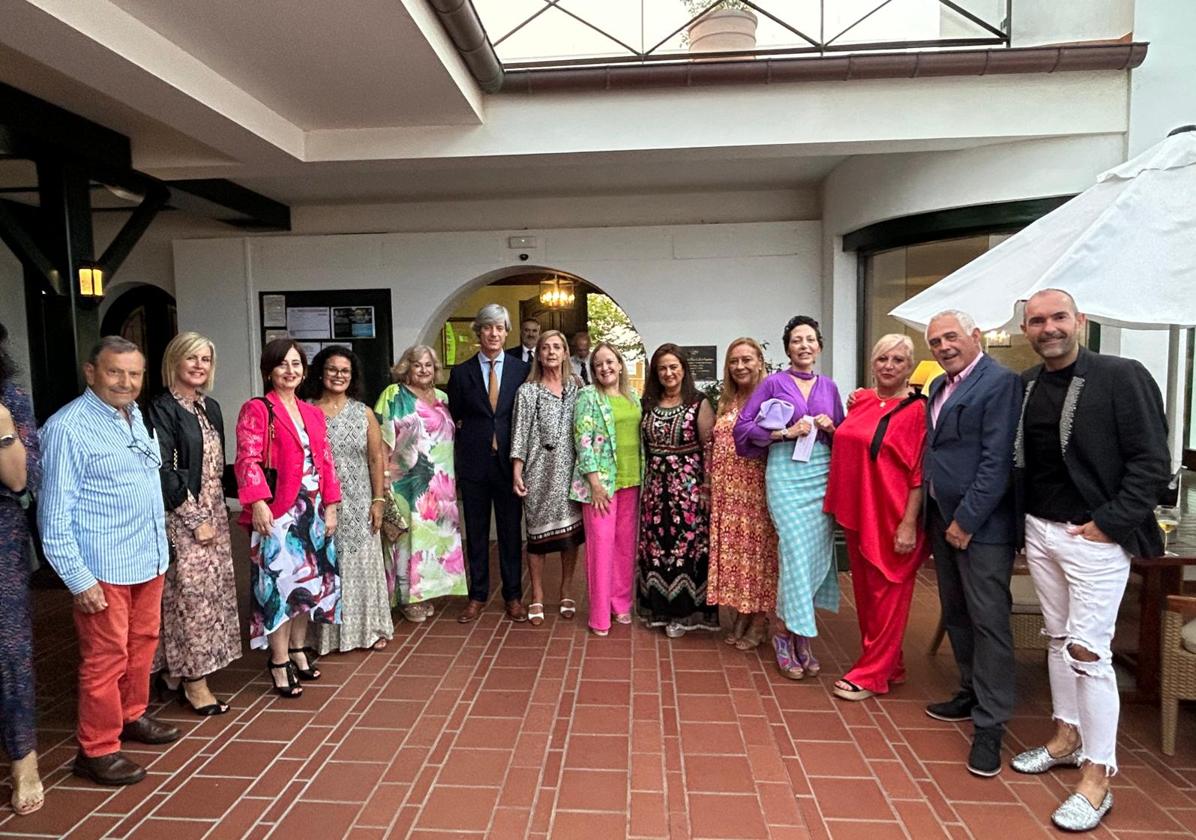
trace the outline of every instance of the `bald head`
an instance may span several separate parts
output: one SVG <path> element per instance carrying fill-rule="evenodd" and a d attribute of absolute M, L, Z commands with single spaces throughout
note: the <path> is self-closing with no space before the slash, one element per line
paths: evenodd
<path fill-rule="evenodd" d="M 1033 294 L 1026 302 L 1026 311 L 1028 312 L 1033 302 L 1037 307 L 1040 303 L 1049 307 L 1066 306 L 1074 317 L 1079 314 L 1078 308 L 1072 295 L 1064 290 L 1050 288 L 1041 290 Z"/>
<path fill-rule="evenodd" d="M 1078 355 L 1079 337 L 1086 323 L 1085 315 L 1078 313 L 1074 299 L 1067 292 L 1056 289 L 1046 289 L 1036 293 L 1027 300 L 1022 328 L 1031 347 L 1043 360 L 1047 370 L 1059 370 L 1073 363 Z"/>

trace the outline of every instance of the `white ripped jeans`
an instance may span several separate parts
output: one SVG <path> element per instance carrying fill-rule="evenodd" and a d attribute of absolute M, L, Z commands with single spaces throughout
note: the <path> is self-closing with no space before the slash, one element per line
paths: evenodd
<path fill-rule="evenodd" d="M 1025 549 L 1027 562 L 1043 610 L 1045 635 L 1050 637 L 1048 660 L 1054 719 L 1077 727 L 1082 740 L 1081 755 L 1093 763 L 1105 766 L 1109 775 L 1116 773 L 1116 738 L 1120 705 L 1111 649 L 1117 615 L 1130 571 L 1130 555 L 1118 544 L 1093 542 L 1068 533 L 1069 525 L 1026 515 Z M 1098 661 L 1076 660 L 1067 649 L 1072 644 L 1097 654 Z"/>

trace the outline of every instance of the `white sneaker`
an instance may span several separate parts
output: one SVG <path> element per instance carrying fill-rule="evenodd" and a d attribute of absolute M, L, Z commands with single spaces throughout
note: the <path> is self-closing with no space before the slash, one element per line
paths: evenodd
<path fill-rule="evenodd" d="M 685 635 L 687 628 L 680 624 L 675 622 L 671 622 L 665 626 L 665 635 L 669 638 L 678 638 Z"/>

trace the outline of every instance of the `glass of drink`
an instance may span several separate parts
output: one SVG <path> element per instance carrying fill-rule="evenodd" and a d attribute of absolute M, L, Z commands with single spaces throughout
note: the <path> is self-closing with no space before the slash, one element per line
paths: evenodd
<path fill-rule="evenodd" d="M 1174 506 L 1160 505 L 1155 508 L 1155 518 L 1164 535 L 1164 556 L 1176 556 L 1174 552 L 1170 552 L 1167 547 L 1170 534 L 1176 530 L 1180 521 L 1180 507 Z"/>

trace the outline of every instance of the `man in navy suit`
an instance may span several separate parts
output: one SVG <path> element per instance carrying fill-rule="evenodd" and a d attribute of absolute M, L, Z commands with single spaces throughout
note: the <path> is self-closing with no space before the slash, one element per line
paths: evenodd
<path fill-rule="evenodd" d="M 541 326 L 535 318 L 525 318 L 520 325 L 520 333 L 521 345 L 507 350 L 507 354 L 519 359 L 530 366 L 534 358 L 535 351 L 541 330 Z"/>
<path fill-rule="evenodd" d="M 463 624 L 477 619 L 489 595 L 489 548 L 491 508 L 495 517 L 502 589 L 508 617 L 521 622 L 528 618 L 521 603 L 522 505 L 513 488 L 510 458 L 511 421 L 517 390 L 529 374 L 530 366 L 503 350 L 511 326 L 508 311 L 499 304 L 488 304 L 479 311 L 472 326 L 481 346 L 478 354 L 453 367 L 446 388 L 451 414 L 457 426 L 455 445 L 455 470 L 463 501 L 469 572 L 469 604 L 458 619 Z"/>
<path fill-rule="evenodd" d="M 1014 659 L 1010 623 L 1011 601 L 1009 588 L 1016 533 L 1011 477 L 1014 439 L 1020 417 L 1021 378 L 982 352 L 981 335 L 970 315 L 950 309 L 932 317 L 925 334 L 930 350 L 947 374 L 932 383 L 927 410 L 928 425 L 923 484 L 929 497 L 924 508 L 937 570 L 942 616 L 960 673 L 960 690 L 951 700 L 926 706 L 929 716 L 946 721 L 974 720 L 974 736 L 967 769 L 979 776 L 995 776 L 1001 768 L 1000 749 L 1005 724 L 1012 715 L 1014 700 Z"/>

